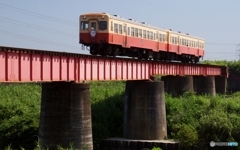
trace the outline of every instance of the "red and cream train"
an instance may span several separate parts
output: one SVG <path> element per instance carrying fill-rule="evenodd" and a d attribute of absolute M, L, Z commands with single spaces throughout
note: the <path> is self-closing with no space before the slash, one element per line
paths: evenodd
<path fill-rule="evenodd" d="M 199 62 L 199 59 L 204 56 L 204 39 L 177 32 L 175 32 L 170 30 L 162 29 L 150 26 L 143 22 L 137 22 L 131 19 L 125 19 L 116 15 L 110 15 L 106 13 L 89 13 L 87 14 L 82 14 L 79 19 L 80 23 L 80 34 L 79 43 L 90 47 L 90 53 L 93 55 L 116 56 L 123 56 L 136 57 L 140 59 L 169 60 L 168 61 L 172 60 L 186 62 Z"/>

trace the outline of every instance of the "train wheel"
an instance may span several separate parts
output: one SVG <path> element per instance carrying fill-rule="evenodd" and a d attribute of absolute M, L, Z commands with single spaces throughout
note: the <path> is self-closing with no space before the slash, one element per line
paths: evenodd
<path fill-rule="evenodd" d="M 90 46 L 90 54 L 95 55 L 99 54 L 98 53 L 98 51 L 97 46 L 92 46 L 94 45 Z"/>
<path fill-rule="evenodd" d="M 199 61 L 199 57 L 195 57 L 195 63 L 198 63 Z"/>
<path fill-rule="evenodd" d="M 148 60 L 149 58 L 149 54 L 147 53 L 143 55 L 143 59 Z"/>
<path fill-rule="evenodd" d="M 154 53 L 154 57 L 152 58 L 155 60 L 160 60 L 160 56 L 161 58 L 160 53 L 156 52 L 158 53 Z"/>
<path fill-rule="evenodd" d="M 101 50 L 103 51 L 103 54 L 104 56 L 111 55 L 112 51 L 112 46 L 109 46 Z"/>
<path fill-rule="evenodd" d="M 195 63 L 195 56 L 189 56 L 189 60 L 191 63 Z"/>
<path fill-rule="evenodd" d="M 137 58 L 140 59 L 144 58 L 143 57 L 143 54 L 142 53 L 138 53 L 138 54 Z"/>
<path fill-rule="evenodd" d="M 143 59 L 144 53 L 143 55 L 143 50 L 139 49 L 137 50 L 137 54 L 136 54 L 138 59 Z"/>
<path fill-rule="evenodd" d="M 114 57 L 119 55 L 119 48 L 118 47 L 114 47 L 112 51 L 112 56 Z"/>

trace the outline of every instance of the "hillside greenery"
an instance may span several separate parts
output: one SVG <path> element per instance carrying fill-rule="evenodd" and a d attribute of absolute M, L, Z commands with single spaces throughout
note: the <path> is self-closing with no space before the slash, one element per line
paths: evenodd
<path fill-rule="evenodd" d="M 171 139 L 180 140 L 183 150 L 194 149 L 209 149 L 209 145 L 210 141 L 220 141 L 224 142 L 231 141 L 240 141 L 240 92 L 238 92 L 228 96 L 218 95 L 214 97 L 208 96 L 198 96 L 193 93 L 186 92 L 183 96 L 173 98 L 171 95 L 165 94 L 167 121 L 168 138 Z M 27 149 L 40 149 L 38 144 L 35 143 L 38 139 L 38 130 L 40 109 L 41 89 L 41 84 L 0 84 L 0 149 L 20 149 L 21 147 Z M 125 82 L 122 81 L 118 82 L 91 82 L 92 123 L 93 129 L 93 135 L 94 149 L 99 149 L 101 141 L 101 139 L 112 137 L 122 137 L 123 129 L 124 92 Z M 226 149 L 226 147 L 218 147 L 221 148 Z"/>

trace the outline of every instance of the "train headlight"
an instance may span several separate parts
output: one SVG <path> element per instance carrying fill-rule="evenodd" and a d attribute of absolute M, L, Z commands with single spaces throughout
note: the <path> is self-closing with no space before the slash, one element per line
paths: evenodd
<path fill-rule="evenodd" d="M 96 31 L 95 30 L 91 30 L 90 33 L 91 36 L 94 37 L 96 36 Z"/>

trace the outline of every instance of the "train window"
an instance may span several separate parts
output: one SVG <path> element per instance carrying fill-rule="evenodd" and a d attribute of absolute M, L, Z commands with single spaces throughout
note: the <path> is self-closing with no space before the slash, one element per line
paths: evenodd
<path fill-rule="evenodd" d="M 124 32 L 125 34 L 127 29 L 125 28 L 127 28 L 125 24 L 124 27 Z"/>
<path fill-rule="evenodd" d="M 157 39 L 156 38 L 155 36 L 156 36 L 154 32 L 153 35 L 153 40 Z"/>
<path fill-rule="evenodd" d="M 178 41 L 176 36 L 175 39 L 175 44 L 178 44 Z"/>
<path fill-rule="evenodd" d="M 113 22 L 111 20 L 111 31 L 113 31 Z"/>
<path fill-rule="evenodd" d="M 102 30 L 107 30 L 107 22 L 105 21 L 99 21 L 99 29 Z"/>
<path fill-rule="evenodd" d="M 122 26 L 123 25 L 119 24 L 119 33 L 122 34 Z"/>
<path fill-rule="evenodd" d="M 163 35 L 161 33 L 160 36 L 160 41 L 163 41 L 163 37 L 162 39 Z"/>
<path fill-rule="evenodd" d="M 181 45 L 181 38 L 179 38 L 179 45 Z"/>
<path fill-rule="evenodd" d="M 86 21 L 82 21 L 81 24 L 81 30 L 88 30 L 88 22 Z"/>
<path fill-rule="evenodd" d="M 118 24 L 116 23 L 114 23 L 114 32 L 117 33 L 118 33 Z"/>
<path fill-rule="evenodd" d="M 131 27 L 131 36 L 134 36 L 134 27 Z"/>
<path fill-rule="evenodd" d="M 147 39 L 149 39 L 149 31 L 147 31 Z"/>
<path fill-rule="evenodd" d="M 138 28 L 135 28 L 135 36 L 138 37 Z"/>
<path fill-rule="evenodd" d="M 175 37 L 171 37 L 172 41 L 171 41 L 173 45 L 175 43 L 174 38 Z"/>
<path fill-rule="evenodd" d="M 128 35 L 130 35 L 130 27 L 128 27 Z"/>
<path fill-rule="evenodd" d="M 143 30 L 143 38 L 146 39 L 146 30 Z"/>
<path fill-rule="evenodd" d="M 95 29 L 96 31 L 96 22 L 91 22 L 91 29 Z"/>
<path fill-rule="evenodd" d="M 153 40 L 153 32 L 150 32 L 150 39 Z"/>
<path fill-rule="evenodd" d="M 142 29 L 139 29 L 139 37 L 142 38 Z"/>
<path fill-rule="evenodd" d="M 165 35 L 163 33 L 162 37 L 162 41 L 165 42 L 166 40 L 165 39 Z"/>
<path fill-rule="evenodd" d="M 159 40 L 159 35 L 157 31 L 156 36 L 156 40 Z"/>

